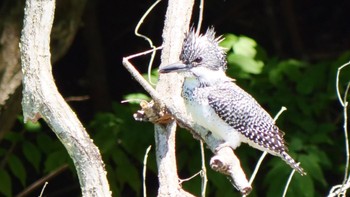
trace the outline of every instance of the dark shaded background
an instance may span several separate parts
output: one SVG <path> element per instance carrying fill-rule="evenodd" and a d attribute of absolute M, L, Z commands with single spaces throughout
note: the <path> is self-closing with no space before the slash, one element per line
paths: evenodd
<path fill-rule="evenodd" d="M 73 104 L 81 119 L 87 122 L 95 111 L 108 110 L 110 105 L 110 101 L 121 101 L 124 94 L 142 90 L 143 89 L 133 80 L 121 64 L 122 57 L 149 49 L 148 43 L 141 38 L 136 37 L 133 32 L 138 21 L 153 1 L 106 1 L 89 1 L 84 16 L 83 22 L 70 50 L 53 68 L 56 81 L 60 91 L 65 97 L 86 95 L 90 95 L 93 99 Z M 277 56 L 281 58 L 294 58 L 315 61 L 327 60 L 337 57 L 350 47 L 350 30 L 348 10 L 350 6 L 350 2 L 345 0 L 341 1 L 294 1 L 290 0 L 278 1 L 269 0 L 259 1 L 248 1 L 220 0 L 218 1 L 206 1 L 202 28 L 204 29 L 210 26 L 214 26 L 219 34 L 230 33 L 246 35 L 254 39 L 267 50 L 269 56 Z M 140 32 L 150 37 L 157 47 L 161 45 L 161 34 L 167 2 L 163 0 L 154 10 L 146 20 L 141 28 Z M 146 72 L 148 58 L 143 57 L 133 61 L 141 72 Z M 193 23 L 196 24 L 198 10 L 195 8 Z"/>

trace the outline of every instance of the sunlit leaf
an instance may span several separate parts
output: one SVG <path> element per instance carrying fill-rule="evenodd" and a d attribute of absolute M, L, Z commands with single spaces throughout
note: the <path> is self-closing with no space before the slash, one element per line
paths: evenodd
<path fill-rule="evenodd" d="M 237 42 L 238 38 L 236 35 L 232 34 L 228 34 L 224 35 L 224 40 L 220 42 L 220 46 L 224 48 L 225 51 L 228 51 L 232 49 L 236 42 Z"/>
<path fill-rule="evenodd" d="M 33 132 L 37 132 L 41 130 L 42 126 L 40 122 L 38 120 L 37 122 L 27 121 L 24 125 L 26 131 Z"/>
<path fill-rule="evenodd" d="M 235 54 L 251 58 L 255 58 L 257 51 L 255 47 L 257 46 L 257 43 L 252 39 L 244 36 L 240 36 L 235 44 L 234 43 L 233 49 Z"/>
<path fill-rule="evenodd" d="M 227 59 L 229 63 L 230 64 L 240 67 L 242 70 L 248 73 L 255 74 L 260 74 L 262 71 L 264 65 L 263 62 L 259 61 L 257 61 L 248 57 L 232 53 L 228 55 Z"/>
<path fill-rule="evenodd" d="M 151 100 L 150 97 L 145 94 L 141 93 L 132 93 L 134 94 L 129 94 L 124 96 L 124 100 L 125 100 L 129 103 L 135 104 L 139 104 L 142 100 L 148 101 Z"/>

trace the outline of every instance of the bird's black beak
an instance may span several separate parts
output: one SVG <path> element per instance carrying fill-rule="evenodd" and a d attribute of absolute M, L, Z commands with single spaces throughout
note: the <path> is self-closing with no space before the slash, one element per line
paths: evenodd
<path fill-rule="evenodd" d="M 181 62 L 176 62 L 178 63 L 174 63 L 169 65 L 163 66 L 159 69 L 159 73 L 165 73 L 178 72 L 182 72 L 188 70 L 188 66 L 185 64 Z"/>

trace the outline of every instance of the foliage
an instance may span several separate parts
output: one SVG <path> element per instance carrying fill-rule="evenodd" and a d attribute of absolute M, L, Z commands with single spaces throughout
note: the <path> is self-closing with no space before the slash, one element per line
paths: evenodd
<path fill-rule="evenodd" d="M 1 162 L 0 171 L 0 181 L 1 179 L 0 193 L 5 196 L 13 196 L 13 188 L 25 188 L 34 181 L 32 180 L 27 180 L 32 177 L 41 176 L 57 169 L 64 164 L 68 163 L 68 164 L 72 165 L 70 158 L 60 142 L 54 138 L 57 138 L 49 133 L 43 132 L 43 128 L 40 122 L 35 123 L 29 122 L 20 127 L 17 132 L 10 132 L 5 135 L 0 147 Z M 22 116 L 18 121 L 23 122 Z"/>
<path fill-rule="evenodd" d="M 261 48 L 254 41 L 243 36 L 228 34 L 222 46 L 228 49 L 228 74 L 237 79 L 237 83 L 250 93 L 273 115 L 284 105 L 289 110 L 283 114 L 277 122 L 280 128 L 286 132 L 285 138 L 289 145 L 289 151 L 301 164 L 308 173 L 307 176 L 294 175 L 292 182 L 288 190 L 287 196 L 320 196 L 324 195 L 332 181 L 332 177 L 338 177 L 341 181 L 341 167 L 345 160 L 338 155 L 343 155 L 344 147 L 338 140 L 343 138 L 339 120 L 343 117 L 336 99 L 335 78 L 336 69 L 350 58 L 350 52 L 345 53 L 335 62 L 310 63 L 294 59 L 282 60 L 275 58 L 268 58 Z M 262 195 L 267 190 L 267 196 L 281 196 L 291 169 L 278 158 L 272 158 L 267 163 L 269 169 L 263 168 L 261 174 L 255 182 L 254 188 L 260 190 Z M 245 62 L 249 62 L 251 68 L 247 69 L 237 65 L 237 59 L 233 58 L 237 53 L 244 56 Z M 350 69 L 342 73 L 341 84 L 346 84 L 350 79 Z M 241 49 L 236 49 L 240 42 L 248 43 Z M 258 183 L 264 183 L 262 188 Z M 329 149 L 330 145 L 335 148 Z"/>
<path fill-rule="evenodd" d="M 286 133 L 285 137 L 288 144 L 291 155 L 299 161 L 308 174 L 302 177 L 295 173 L 288 191 L 287 196 L 324 196 L 332 185 L 342 180 L 345 160 L 342 126 L 342 113 L 336 98 L 335 85 L 335 77 L 336 69 L 350 58 L 350 52 L 345 53 L 336 60 L 316 63 L 293 59 L 282 59 L 268 57 L 264 50 L 250 37 L 227 34 L 221 45 L 227 50 L 228 74 L 235 79 L 237 84 L 253 95 L 273 117 L 283 105 L 289 109 L 277 120 L 277 125 Z M 88 126 L 88 130 L 102 153 L 112 190 L 115 196 L 141 196 L 143 159 L 146 148 L 154 142 L 153 125 L 149 123 L 135 122 L 132 116 L 139 108 L 137 103 L 141 100 L 149 100 L 147 96 L 141 93 L 134 93 L 124 96 L 131 103 L 121 104 L 114 103 L 111 112 L 97 114 Z M 5 196 L 10 196 L 36 181 L 37 177 L 41 177 L 68 163 L 72 171 L 72 177 L 75 176 L 72 164 L 64 148 L 47 127 L 39 122 L 23 124 L 13 132 L 8 133 L 0 145 L 0 193 Z M 281 196 L 291 169 L 280 158 L 269 156 L 263 163 L 254 183 L 251 196 Z M 177 152 L 179 175 L 184 179 L 189 177 L 201 170 L 200 151 L 199 144 L 188 131 L 180 130 L 177 137 Z M 225 176 L 208 169 L 208 177 L 209 181 L 207 191 L 208 196 L 240 196 Z M 260 155 L 259 151 L 244 145 L 236 151 L 249 178 Z M 147 184 L 149 196 L 155 196 L 157 191 L 157 171 L 154 151 L 151 151 L 148 159 L 147 170 Z M 200 195 L 200 177 L 198 176 L 182 184 L 185 189 L 198 196 Z M 340 78 L 340 84 L 344 84 L 350 80 L 350 69 L 345 69 Z M 206 150 L 206 165 L 212 153 Z M 152 81 L 156 81 L 156 71 L 152 72 Z M 19 122 L 24 122 L 20 117 Z"/>

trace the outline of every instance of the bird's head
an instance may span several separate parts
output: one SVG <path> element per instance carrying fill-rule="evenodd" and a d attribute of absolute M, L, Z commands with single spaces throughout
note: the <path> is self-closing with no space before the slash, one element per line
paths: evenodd
<path fill-rule="evenodd" d="M 205 34 L 200 35 L 196 34 L 195 30 L 192 28 L 186 35 L 183 44 L 180 56 L 180 62 L 175 63 L 165 66 L 161 67 L 159 70 L 160 73 L 166 73 L 175 72 L 183 74 L 186 78 L 196 78 L 200 80 L 206 80 L 207 78 L 218 77 L 225 75 L 226 65 L 226 55 L 224 50 L 219 46 L 220 38 L 215 38 L 215 32 L 213 28 L 208 29 Z"/>

